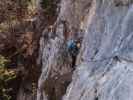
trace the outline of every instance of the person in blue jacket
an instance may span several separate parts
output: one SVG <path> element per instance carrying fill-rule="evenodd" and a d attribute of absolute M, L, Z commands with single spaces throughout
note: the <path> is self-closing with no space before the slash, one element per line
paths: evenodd
<path fill-rule="evenodd" d="M 72 40 L 68 40 L 67 45 L 67 49 L 73 60 L 73 62 L 72 66 L 75 66 L 76 58 L 79 52 L 80 46 L 80 41 L 75 40 L 71 39 Z"/>
<path fill-rule="evenodd" d="M 71 40 L 69 40 L 67 44 L 67 46 L 68 52 L 69 52 L 71 56 L 76 56 L 77 55 L 79 50 L 78 49 L 76 42 L 77 41 Z"/>

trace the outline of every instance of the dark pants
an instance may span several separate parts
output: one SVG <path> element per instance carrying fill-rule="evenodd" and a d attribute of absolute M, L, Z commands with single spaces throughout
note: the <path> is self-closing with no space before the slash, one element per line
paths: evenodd
<path fill-rule="evenodd" d="M 72 58 L 72 67 L 75 71 L 75 65 L 77 56 L 79 52 L 79 49 L 76 47 L 74 48 L 71 50 L 70 49 L 70 54 Z"/>

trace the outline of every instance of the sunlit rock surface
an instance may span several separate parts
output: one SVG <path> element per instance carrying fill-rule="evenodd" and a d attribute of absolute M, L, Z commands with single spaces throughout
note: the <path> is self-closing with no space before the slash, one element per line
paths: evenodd
<path fill-rule="evenodd" d="M 63 20 L 67 21 L 70 29 L 76 28 L 81 29 L 85 32 L 84 39 L 83 37 L 82 47 L 79 54 L 77 58 L 76 69 L 73 73 L 72 70 L 71 65 L 72 63 L 71 58 L 68 54 L 66 50 L 65 42 L 63 32 L 64 27 L 60 26 L 56 29 L 57 31 L 55 37 L 51 39 L 45 33 L 49 33 L 45 31 L 40 41 L 40 57 L 42 64 L 42 72 L 38 84 L 37 100 L 62 100 L 60 99 L 67 100 L 132 100 L 133 96 L 133 90 L 132 86 L 133 82 L 133 67 L 132 69 L 133 63 L 133 11 L 132 0 L 79 0 L 75 1 L 71 0 L 61 0 L 61 7 L 58 19 L 58 21 Z M 47 85 L 52 77 L 52 80 L 56 79 L 56 74 L 60 79 L 64 78 L 57 83 L 61 88 L 56 87 L 53 93 L 49 92 L 49 86 L 54 87 L 58 85 Z M 59 85 L 61 81 L 65 81 L 64 83 L 71 82 L 69 86 L 66 84 L 67 90 L 62 90 L 62 86 L 63 85 Z M 63 75 L 68 76 L 66 79 Z M 71 76 L 72 72 L 74 76 Z"/>
<path fill-rule="evenodd" d="M 86 32 L 82 45 L 81 53 L 77 62 L 78 67 L 77 68 L 73 76 L 73 80 L 70 86 L 68 87 L 67 92 L 63 99 L 64 100 L 131 100 L 133 95 L 133 90 L 132 86 L 133 80 L 133 73 L 132 69 L 133 63 L 133 44 L 133 24 L 132 26 L 133 20 L 133 12 L 132 1 L 124 0 L 94 0 L 91 7 L 90 12 L 91 12 L 88 16 L 88 27 L 86 28 Z"/>

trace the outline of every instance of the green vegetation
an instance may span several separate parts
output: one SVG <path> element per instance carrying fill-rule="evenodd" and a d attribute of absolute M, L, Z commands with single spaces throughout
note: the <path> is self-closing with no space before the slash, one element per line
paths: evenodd
<path fill-rule="evenodd" d="M 8 61 L 6 58 L 0 55 L 0 99 L 5 100 L 10 100 L 11 98 L 11 96 L 9 94 L 10 90 L 11 92 L 12 90 L 13 89 L 8 87 L 8 82 L 17 77 L 16 76 L 16 75 L 14 71 L 10 70 L 7 69 L 5 65 Z"/>

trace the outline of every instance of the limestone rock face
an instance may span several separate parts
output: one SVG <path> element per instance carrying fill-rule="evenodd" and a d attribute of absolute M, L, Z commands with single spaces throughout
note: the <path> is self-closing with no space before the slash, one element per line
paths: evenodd
<path fill-rule="evenodd" d="M 58 25 L 57 26 L 55 34 L 53 34 L 54 38 L 49 38 L 48 33 L 50 32 L 45 32 L 40 40 L 40 59 L 42 63 L 42 70 L 40 78 L 38 82 L 37 100 L 132 100 L 133 96 L 133 90 L 132 86 L 133 82 L 133 44 L 133 11 L 132 0 L 62 0 L 60 4 L 61 4 L 60 12 L 57 21 L 66 20 L 67 24 L 71 30 L 76 29 L 80 30 L 81 28 L 85 34 L 79 34 L 84 37 L 82 41 L 82 47 L 79 54 L 77 58 L 76 69 L 73 73 L 72 65 L 72 59 L 66 50 L 66 42 L 65 38 L 63 34 L 65 27 Z M 54 85 L 50 84 L 56 82 Z M 49 89 L 51 85 L 52 89 Z M 68 82 L 70 84 L 68 87 Z"/>
<path fill-rule="evenodd" d="M 133 62 L 132 56 L 133 50 L 133 45 L 131 45 L 133 42 L 132 18 L 133 14 L 133 7 L 131 1 L 121 0 L 94 0 L 92 4 L 92 8 L 90 10 L 91 13 L 88 16 L 88 26 L 86 29 L 86 33 L 83 40 L 82 47 L 77 64 L 78 66 L 73 76 L 73 80 L 71 84 L 67 90 L 67 92 L 63 99 L 64 100 L 131 100 L 133 95 L 132 92 L 133 92 L 132 85 L 131 85 L 133 81 L 133 74 L 132 70 Z M 119 5 L 117 4 L 119 1 Z"/>
<path fill-rule="evenodd" d="M 52 38 L 49 36 L 46 35 L 51 34 L 46 31 L 44 31 L 43 35 L 40 40 L 40 57 L 42 64 L 42 72 L 38 82 L 38 87 L 37 100 L 55 100 L 62 99 L 60 98 L 64 95 L 65 89 L 66 85 L 71 82 L 72 69 L 71 66 L 72 61 L 70 56 L 68 55 L 65 42 L 63 36 L 56 36 Z M 61 34 L 62 30 L 59 30 L 57 29 L 60 34 Z M 52 36 L 54 36 L 54 33 L 52 33 L 51 32 Z"/>

